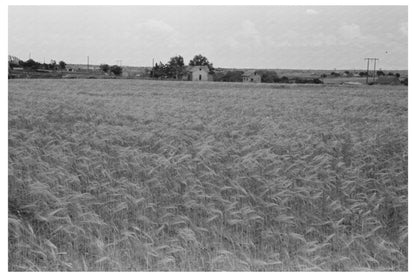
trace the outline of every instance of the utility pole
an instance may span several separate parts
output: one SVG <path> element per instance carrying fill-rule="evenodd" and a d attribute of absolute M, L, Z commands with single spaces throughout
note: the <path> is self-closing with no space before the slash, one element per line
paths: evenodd
<path fill-rule="evenodd" d="M 117 62 L 121 68 L 122 65 L 122 60 L 116 60 L 116 64 Z"/>
<path fill-rule="evenodd" d="M 376 68 L 376 64 L 377 60 L 380 60 L 377 58 L 364 58 L 364 60 L 367 60 L 367 69 L 366 84 L 368 84 L 369 71 L 370 61 L 374 63 L 373 78 L 373 83 L 375 80 Z"/>
<path fill-rule="evenodd" d="M 29 59 L 31 59 L 31 52 L 29 52 Z"/>
<path fill-rule="evenodd" d="M 151 71 L 152 75 L 152 79 L 154 76 L 154 71 L 153 73 L 154 69 L 154 58 L 152 58 L 152 70 Z"/>
<path fill-rule="evenodd" d="M 89 71 L 89 56 L 87 56 L 87 71 Z"/>

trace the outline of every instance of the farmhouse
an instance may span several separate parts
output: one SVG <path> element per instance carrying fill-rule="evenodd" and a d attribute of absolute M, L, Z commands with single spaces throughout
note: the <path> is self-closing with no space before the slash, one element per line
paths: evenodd
<path fill-rule="evenodd" d="M 187 72 L 186 79 L 190 81 L 209 81 L 210 79 L 208 66 L 190 66 L 186 68 L 187 70 Z"/>
<path fill-rule="evenodd" d="M 242 75 L 243 81 L 244 82 L 260 83 L 261 81 L 261 76 L 256 73 L 258 72 L 252 71 L 247 71 Z"/>

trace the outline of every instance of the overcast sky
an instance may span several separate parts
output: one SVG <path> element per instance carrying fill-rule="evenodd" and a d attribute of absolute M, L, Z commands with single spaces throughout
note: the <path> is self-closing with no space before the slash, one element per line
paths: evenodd
<path fill-rule="evenodd" d="M 148 66 L 152 64 L 152 60 L 166 62 L 174 55 L 182 55 L 187 63 L 196 54 L 203 54 L 217 67 L 255 68 L 318 69 L 359 69 L 365 67 L 364 57 L 378 57 L 380 60 L 377 68 L 390 69 L 408 69 L 408 15 L 406 6 L 118 6 L 9 6 L 9 28 L 8 52 L 13 55 L 27 61 L 30 52 L 32 58 L 40 62 L 52 59 L 63 60 L 69 63 L 85 63 L 88 55 L 92 64 L 116 64 L 118 59 L 125 65 Z"/>

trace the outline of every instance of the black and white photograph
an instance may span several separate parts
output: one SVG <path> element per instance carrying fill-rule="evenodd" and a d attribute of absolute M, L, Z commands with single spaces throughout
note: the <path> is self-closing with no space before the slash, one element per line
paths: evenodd
<path fill-rule="evenodd" d="M 376 5 L 347 4 L 337 5 L 294 4 L 290 2 L 210 3 L 200 1 L 181 4 L 131 3 L 81 4 L 15 4 L 10 1 L 3 8 L 7 14 L 7 37 L 8 79 L 4 81 L 3 105 L 4 123 L 4 175 L 4 204 L 7 208 L 7 230 L 4 223 L 3 241 L 7 241 L 7 256 L 2 261 L 8 272 L 192 272 L 409 272 L 409 148 L 408 35 L 409 5 L 400 1 Z"/>

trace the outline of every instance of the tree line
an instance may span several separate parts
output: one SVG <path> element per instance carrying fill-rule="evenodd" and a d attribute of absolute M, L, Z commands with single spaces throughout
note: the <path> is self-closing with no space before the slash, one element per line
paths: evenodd
<path fill-rule="evenodd" d="M 149 73 L 149 77 L 157 79 L 175 79 L 179 80 L 188 74 L 183 57 L 179 55 L 173 57 L 165 64 L 161 61 L 153 66 Z M 198 54 L 187 64 L 190 66 L 207 66 L 214 81 L 225 82 L 242 82 L 244 72 L 240 70 L 229 70 L 225 72 L 217 71 L 207 57 L 200 54 Z M 19 61 L 19 64 L 11 63 L 9 60 L 9 69 L 13 69 L 15 67 L 21 67 L 34 70 L 40 69 L 49 70 L 65 70 L 67 65 L 63 60 L 58 63 L 54 60 L 49 63 L 39 63 L 32 59 L 28 59 L 27 61 Z M 290 81 L 286 76 L 279 77 L 275 71 L 271 70 L 256 70 L 256 74 L 261 76 L 261 83 L 289 83 Z M 124 69 L 120 66 L 116 65 L 100 64 L 100 70 L 108 74 L 112 74 L 116 76 L 120 76 Z M 388 72 L 387 74 L 380 70 L 376 72 L 377 77 L 384 76 L 394 76 L 398 78 L 401 77 L 399 73 Z M 292 80 L 292 82 L 300 83 L 309 82 L 318 83 L 322 82 L 318 78 L 309 80 L 300 78 Z M 332 77 L 337 77 L 341 76 L 341 73 L 337 72 L 332 72 L 328 74 Z M 354 75 L 349 71 L 344 71 L 342 75 L 349 76 Z M 367 72 L 359 72 L 360 77 L 367 77 Z M 324 78 L 328 77 L 327 74 L 323 74 L 319 77 Z"/>
<path fill-rule="evenodd" d="M 39 63 L 32 59 L 27 59 L 29 60 L 25 61 L 20 60 L 18 64 L 13 63 L 9 61 L 9 68 L 21 67 L 25 69 L 31 69 L 35 70 L 37 69 L 52 70 L 56 70 L 61 69 L 61 70 L 65 69 L 67 64 L 63 61 L 59 61 L 59 63 L 58 64 L 55 60 L 51 60 L 50 63 Z"/>
<path fill-rule="evenodd" d="M 385 76 L 394 76 L 398 78 L 400 78 L 400 73 L 395 73 L 391 72 L 385 73 L 381 70 L 377 70 L 376 72 L 376 76 L 378 77 Z M 330 76 L 333 77 L 339 77 L 342 75 L 349 77 L 351 77 L 355 75 L 351 72 L 347 70 L 343 72 L 343 73 L 336 72 L 334 71 L 330 73 Z M 361 77 L 372 76 L 371 71 L 369 75 L 367 72 L 362 71 L 357 74 Z M 322 74 L 321 77 L 324 78 L 328 77 L 328 75 L 326 74 Z"/>
<path fill-rule="evenodd" d="M 58 64 L 55 60 L 51 60 L 50 63 L 41 63 L 36 61 L 32 59 L 28 59 L 29 60 L 25 61 L 20 60 L 17 65 L 16 63 L 9 62 L 9 68 L 12 69 L 17 67 L 21 67 L 27 70 L 40 70 L 38 69 L 47 70 L 65 70 L 68 64 L 64 61 L 59 61 L 59 63 Z M 118 76 L 122 74 L 122 67 L 121 67 L 117 65 L 110 66 L 107 64 L 102 64 L 101 63 L 100 68 L 103 72 L 109 73 L 113 73 L 114 75 L 118 75 Z"/>

